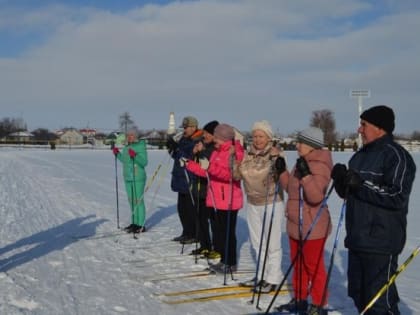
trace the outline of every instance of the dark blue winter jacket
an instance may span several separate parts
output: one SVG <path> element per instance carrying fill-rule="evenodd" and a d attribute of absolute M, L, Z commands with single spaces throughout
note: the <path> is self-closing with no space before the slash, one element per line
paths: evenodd
<path fill-rule="evenodd" d="M 400 254 L 405 244 L 406 238 L 407 216 L 410 194 L 415 176 L 416 166 L 410 154 L 401 146 L 393 141 L 392 135 L 386 135 L 362 147 L 349 161 L 349 168 L 357 171 L 364 180 L 362 187 L 348 196 L 346 214 L 346 231 L 345 246 L 352 250 L 383 254 Z"/>
<path fill-rule="evenodd" d="M 171 155 L 174 161 L 172 172 L 171 185 L 171 189 L 175 192 L 183 193 L 185 194 L 189 193 L 189 187 L 186 174 L 188 175 L 188 180 L 192 183 L 196 181 L 196 176 L 187 171 L 186 171 L 185 167 L 181 167 L 179 160 L 182 157 L 189 159 L 193 159 L 193 149 L 196 141 L 191 138 L 182 137 L 178 142 L 177 149 L 173 151 Z"/>

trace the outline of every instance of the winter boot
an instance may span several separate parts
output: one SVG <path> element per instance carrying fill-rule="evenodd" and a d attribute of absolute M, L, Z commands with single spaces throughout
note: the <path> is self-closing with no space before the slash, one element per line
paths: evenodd
<path fill-rule="evenodd" d="M 322 307 L 317 305 L 311 304 L 310 305 L 307 314 L 310 315 L 327 315 L 328 313 L 328 311 Z"/>
<path fill-rule="evenodd" d="M 142 233 L 146 231 L 146 228 L 143 226 L 138 225 L 134 225 L 134 226 L 131 231 L 133 233 Z"/>
<path fill-rule="evenodd" d="M 235 265 L 225 265 L 224 263 L 220 262 L 212 265 L 208 268 L 212 271 L 218 273 L 224 273 L 225 271 L 225 266 L 226 268 L 226 272 L 228 273 L 232 273 L 237 271 L 237 266 Z"/>
<path fill-rule="evenodd" d="M 212 250 L 205 256 L 209 259 L 219 259 L 221 258 L 221 254 L 216 251 Z"/>
<path fill-rule="evenodd" d="M 241 282 L 240 281 L 239 286 L 248 287 L 254 287 L 255 284 L 259 285 L 259 281 L 255 282 L 255 278 L 252 278 L 252 279 L 244 281 L 245 282 Z"/>
<path fill-rule="evenodd" d="M 127 226 L 122 229 L 128 233 L 132 233 L 132 231 L 135 226 L 134 224 L 131 224 Z"/>
<path fill-rule="evenodd" d="M 182 240 L 186 239 L 186 236 L 182 235 L 175 237 L 171 240 L 173 241 L 178 242 L 184 241 Z"/>
<path fill-rule="evenodd" d="M 192 250 L 191 253 L 191 255 L 198 255 L 207 256 L 207 255 L 209 252 L 209 250 L 205 248 L 201 247 L 200 248 Z"/>
<path fill-rule="evenodd" d="M 191 244 L 196 243 L 199 241 L 192 237 L 187 237 L 180 241 L 181 244 Z"/>
<path fill-rule="evenodd" d="M 306 315 L 307 307 L 308 309 L 308 304 L 307 300 L 301 300 L 297 301 L 294 297 L 289 303 L 281 305 L 275 308 L 277 311 L 282 312 L 286 311 L 292 313 L 303 315 Z"/>
<path fill-rule="evenodd" d="M 275 292 L 278 286 L 274 284 L 269 283 L 264 280 L 261 280 L 259 284 L 256 289 L 256 292 L 266 293 Z"/>

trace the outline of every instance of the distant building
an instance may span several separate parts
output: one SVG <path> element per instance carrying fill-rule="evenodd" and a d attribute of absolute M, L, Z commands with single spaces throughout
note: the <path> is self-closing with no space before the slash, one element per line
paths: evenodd
<path fill-rule="evenodd" d="M 96 135 L 96 129 L 82 128 L 84 129 L 79 129 L 79 132 L 84 136 L 89 137 L 87 138 L 91 137 L 95 137 Z"/>
<path fill-rule="evenodd" d="M 119 146 L 123 146 L 125 143 L 125 133 L 113 132 L 109 134 L 104 141 L 104 144 L 108 145 L 112 145 L 113 144 Z"/>
<path fill-rule="evenodd" d="M 161 139 L 163 138 L 161 133 L 160 133 L 156 130 L 155 129 L 145 135 L 145 138 L 150 139 Z"/>
<path fill-rule="evenodd" d="M 16 132 L 13 132 L 6 136 L 6 140 L 16 142 L 27 142 L 31 140 L 34 136 L 33 134 L 26 131 L 20 131 Z"/>
<path fill-rule="evenodd" d="M 80 145 L 84 143 L 84 140 L 83 142 L 84 137 L 80 132 L 74 129 L 69 129 L 59 134 L 59 142 L 62 144 L 76 145 Z"/>

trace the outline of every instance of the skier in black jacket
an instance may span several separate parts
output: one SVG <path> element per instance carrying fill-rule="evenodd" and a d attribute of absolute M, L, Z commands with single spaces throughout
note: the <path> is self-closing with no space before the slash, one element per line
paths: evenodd
<path fill-rule="evenodd" d="M 332 174 L 337 194 L 343 198 L 347 198 L 346 219 L 346 231 L 345 246 L 349 249 L 348 256 L 348 294 L 353 300 L 360 313 L 396 271 L 398 267 L 398 256 L 404 248 L 406 237 L 407 217 L 409 198 L 415 176 L 416 166 L 410 154 L 401 146 L 393 140 L 394 121 L 395 119 L 393 110 L 386 106 L 380 105 L 369 108 L 360 115 L 361 121 L 358 130 L 362 137 L 363 147 L 353 155 L 349 162 L 349 170 L 342 164 L 336 164 L 333 169 Z M 377 301 L 366 314 L 373 315 L 400 314 L 398 307 L 399 298 L 395 282 Z"/>

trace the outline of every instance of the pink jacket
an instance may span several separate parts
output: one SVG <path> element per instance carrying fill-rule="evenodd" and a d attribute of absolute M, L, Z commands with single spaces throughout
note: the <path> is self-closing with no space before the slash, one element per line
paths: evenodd
<path fill-rule="evenodd" d="M 303 188 L 303 211 L 302 238 L 305 237 L 323 201 L 329 185 L 332 166 L 332 157 L 330 151 L 319 149 L 311 152 L 305 156 L 312 174 L 299 181 L 295 174 L 295 168 L 293 168 L 289 175 L 288 171 L 281 173 L 280 180 L 282 185 L 288 193 L 288 199 L 286 207 L 287 227 L 287 231 L 289 236 L 294 239 L 299 240 L 299 185 L 301 184 Z M 325 238 L 331 233 L 331 221 L 329 211 L 326 205 L 321 214 L 308 239 L 316 239 Z"/>
<path fill-rule="evenodd" d="M 233 179 L 230 162 L 230 149 L 232 146 L 232 141 L 226 141 L 217 149 L 213 151 L 210 157 L 209 164 L 207 171 L 209 178 L 209 183 L 206 198 L 206 206 L 214 208 L 218 210 L 232 210 L 237 211 L 243 207 L 243 195 L 240 181 Z M 187 166 L 187 170 L 201 177 L 207 177 L 206 170 L 202 169 L 198 163 L 194 161 L 188 161 Z M 244 154 L 244 149 L 238 141 L 235 141 L 235 157 L 236 161 L 242 161 Z"/>

